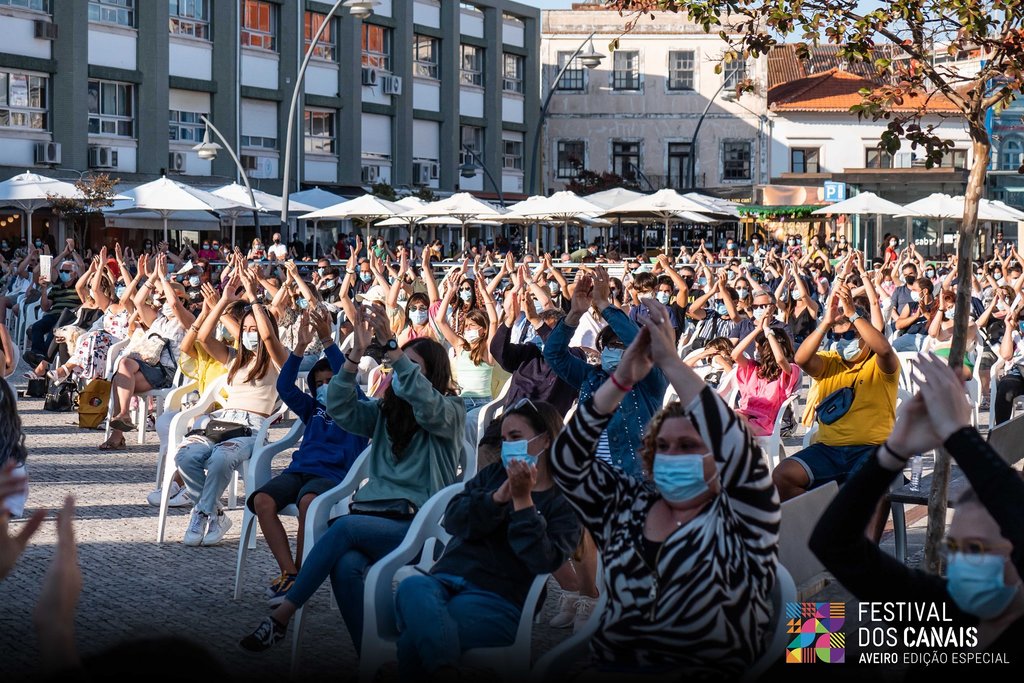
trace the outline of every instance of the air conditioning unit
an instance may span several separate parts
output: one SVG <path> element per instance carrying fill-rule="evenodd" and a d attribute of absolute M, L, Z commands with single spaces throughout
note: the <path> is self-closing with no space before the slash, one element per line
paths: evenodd
<path fill-rule="evenodd" d="M 102 169 L 116 168 L 117 164 L 117 153 L 113 148 L 105 146 L 90 146 L 88 152 L 88 164 L 89 168 Z"/>
<path fill-rule="evenodd" d="M 413 162 L 413 177 L 412 181 L 414 185 L 428 186 L 431 178 L 431 168 L 432 164 L 429 162 Z"/>
<path fill-rule="evenodd" d="M 58 36 L 58 25 L 52 22 L 41 20 L 34 20 L 34 37 L 38 39 L 51 40 L 56 40 Z"/>
<path fill-rule="evenodd" d="M 380 167 L 375 165 L 370 165 L 366 166 L 362 166 L 362 171 L 361 176 L 363 184 L 374 184 L 378 182 L 380 175 Z"/>
<path fill-rule="evenodd" d="M 35 145 L 35 163 L 38 165 L 47 165 L 51 164 L 56 165 L 61 163 L 61 144 L 54 142 L 42 142 Z"/>
<path fill-rule="evenodd" d="M 376 86 L 378 82 L 378 71 L 374 68 L 362 68 L 362 85 L 367 86 Z"/>
<path fill-rule="evenodd" d="M 393 95 L 398 96 L 402 94 L 402 81 L 401 77 L 392 75 L 381 76 L 383 94 L 388 95 Z"/>
<path fill-rule="evenodd" d="M 186 172 L 186 154 L 183 152 L 170 152 L 169 155 L 168 167 L 170 171 L 180 173 Z"/>

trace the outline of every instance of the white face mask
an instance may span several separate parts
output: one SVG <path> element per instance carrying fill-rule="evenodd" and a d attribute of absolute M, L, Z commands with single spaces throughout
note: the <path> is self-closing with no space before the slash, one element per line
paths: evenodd
<path fill-rule="evenodd" d="M 954 314 L 955 312 L 953 308 L 951 308 L 944 311 L 944 316 L 946 320 L 951 320 L 954 318 Z"/>
<path fill-rule="evenodd" d="M 174 310 L 174 306 L 169 303 L 164 303 L 161 309 L 161 312 L 164 317 L 169 318 L 173 316 Z"/>
<path fill-rule="evenodd" d="M 247 331 L 242 334 L 242 344 L 248 351 L 255 351 L 259 342 L 259 335 L 257 331 Z"/>
<path fill-rule="evenodd" d="M 466 341 L 471 344 L 476 342 L 481 336 L 479 329 L 469 329 L 464 332 L 463 336 Z"/>

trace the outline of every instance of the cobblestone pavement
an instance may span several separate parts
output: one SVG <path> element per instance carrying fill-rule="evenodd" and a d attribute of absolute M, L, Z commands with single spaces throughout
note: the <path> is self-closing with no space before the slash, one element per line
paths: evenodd
<path fill-rule="evenodd" d="M 236 646 L 239 639 L 251 631 L 268 612 L 263 591 L 278 570 L 262 538 L 248 559 L 240 601 L 231 600 L 242 509 L 228 511 L 233 523 L 223 543 L 215 547 L 185 547 L 180 542 L 189 515 L 185 508 L 170 511 L 165 544 L 155 544 L 158 510 L 146 504 L 146 496 L 154 487 L 157 444 L 152 431 L 145 446 L 134 445 L 135 434 L 130 435 L 128 452 L 102 452 L 95 449 L 104 437 L 102 431 L 78 430 L 75 414 L 43 412 L 41 399 L 18 399 L 29 447 L 30 508 L 58 508 L 67 493 L 77 497 L 76 531 L 84 583 L 76 623 L 78 645 L 85 656 L 126 639 L 174 635 L 197 641 L 217 656 L 232 674 L 251 678 L 286 677 L 290 666 L 290 638 L 263 655 L 247 655 Z M 38 650 L 31 625 L 32 613 L 56 538 L 53 520 L 44 524 L 10 576 L 0 584 L 0 668 L 3 680 L 20 680 L 38 669 Z M 325 583 L 308 605 L 299 673 L 303 678 L 329 676 L 336 680 L 353 680 L 356 672 L 356 655 Z M 554 609 L 556 591 L 549 591 L 541 624 L 535 627 L 534 657 L 545 652 L 570 633 L 545 625 Z M 910 529 L 910 553 L 918 555 L 923 541 L 923 519 Z M 834 583 L 823 591 L 820 600 L 849 599 L 841 587 Z M 285 526 L 293 540 L 296 528 L 295 518 L 285 518 Z M 281 438 L 290 423 L 278 424 L 270 438 Z M 174 667 L 173 655 L 165 662 L 154 662 L 154 667 Z M 789 452 L 797 450 L 797 440 L 790 440 Z M 16 533 L 21 523 L 14 521 L 11 530 Z M 181 677 L 192 677 L 194 672 L 181 671 Z M 883 545 L 891 549 L 890 533 Z"/>

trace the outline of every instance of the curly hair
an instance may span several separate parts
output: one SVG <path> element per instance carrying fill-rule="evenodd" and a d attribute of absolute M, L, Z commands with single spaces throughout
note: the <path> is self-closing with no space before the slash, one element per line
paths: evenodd
<path fill-rule="evenodd" d="M 0 378 L 0 466 L 4 465 L 8 460 L 13 459 L 17 465 L 23 465 L 27 457 L 27 451 L 25 447 L 25 438 L 20 417 L 17 408 L 16 397 L 12 388 L 7 382 Z"/>
<path fill-rule="evenodd" d="M 643 465 L 643 471 L 649 475 L 653 470 L 653 461 L 657 450 L 656 446 L 657 438 L 666 419 L 681 417 L 688 418 L 683 405 L 678 401 L 673 401 L 654 414 L 648 423 L 641 445 L 639 456 Z"/>

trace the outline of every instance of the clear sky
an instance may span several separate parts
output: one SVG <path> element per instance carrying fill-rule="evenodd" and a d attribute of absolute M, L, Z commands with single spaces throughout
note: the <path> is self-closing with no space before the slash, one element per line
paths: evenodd
<path fill-rule="evenodd" d="M 519 0 L 524 4 L 534 6 L 544 10 L 549 9 L 570 9 L 573 0 Z"/>

